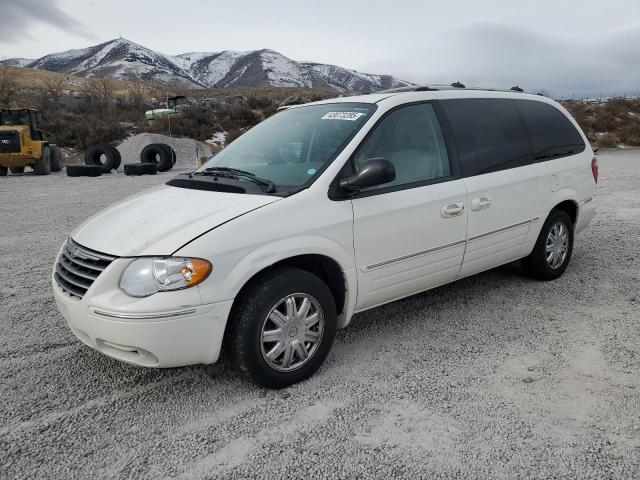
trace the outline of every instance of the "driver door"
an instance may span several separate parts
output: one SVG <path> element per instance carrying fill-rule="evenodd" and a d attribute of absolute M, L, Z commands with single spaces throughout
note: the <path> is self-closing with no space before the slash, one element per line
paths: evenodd
<path fill-rule="evenodd" d="M 467 225 L 467 191 L 448 155 L 447 146 L 434 109 L 430 102 L 399 107 L 384 116 L 365 139 L 352 159 L 355 171 L 366 160 L 372 158 L 385 158 L 394 163 L 396 178 L 393 182 L 361 191 L 352 198 L 354 217 L 354 244 L 358 279 L 357 310 L 361 310 L 401 298 L 454 280 L 460 269 L 465 249 Z"/>

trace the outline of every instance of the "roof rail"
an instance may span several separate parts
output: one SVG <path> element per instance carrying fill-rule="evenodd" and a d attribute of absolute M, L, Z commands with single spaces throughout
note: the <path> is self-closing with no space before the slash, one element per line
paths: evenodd
<path fill-rule="evenodd" d="M 450 85 L 427 84 L 425 85 L 415 85 L 407 86 L 375 92 L 376 94 L 399 93 L 414 92 L 429 91 L 452 90 L 456 90 L 463 89 L 468 90 L 513 93 L 519 93 L 524 92 L 520 87 L 515 86 L 510 89 L 497 89 L 491 88 L 467 87 L 460 82 L 455 82 Z"/>

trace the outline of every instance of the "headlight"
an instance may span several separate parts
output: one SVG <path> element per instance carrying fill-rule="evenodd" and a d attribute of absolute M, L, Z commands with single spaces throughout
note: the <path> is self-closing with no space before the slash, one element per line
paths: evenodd
<path fill-rule="evenodd" d="M 212 267 L 211 263 L 204 259 L 173 257 L 144 257 L 132 261 L 123 272 L 120 282 L 120 288 L 129 295 L 136 297 L 145 297 L 161 291 L 169 291 L 182 289 L 196 285 L 204 280 L 210 274 Z"/>

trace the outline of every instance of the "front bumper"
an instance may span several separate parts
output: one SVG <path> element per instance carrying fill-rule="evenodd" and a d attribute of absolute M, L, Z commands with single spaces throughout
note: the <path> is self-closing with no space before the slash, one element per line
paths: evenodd
<path fill-rule="evenodd" d="M 117 279 L 129 260 L 120 259 L 124 261 L 115 261 L 103 272 L 89 289 L 82 299 L 72 297 L 63 291 L 52 277 L 52 285 L 54 298 L 59 310 L 73 332 L 83 343 L 104 354 L 122 361 L 141 366 L 158 368 L 213 363 L 218 359 L 226 323 L 233 301 L 229 300 L 205 305 L 201 304 L 197 287 L 174 292 L 164 292 L 142 299 L 129 297 L 117 288 Z"/>

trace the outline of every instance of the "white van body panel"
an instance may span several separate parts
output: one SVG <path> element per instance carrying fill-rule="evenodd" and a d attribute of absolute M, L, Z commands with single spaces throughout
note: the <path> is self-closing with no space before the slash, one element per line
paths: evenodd
<path fill-rule="evenodd" d="M 539 180 L 535 171 L 529 166 L 517 168 L 465 178 L 469 199 L 467 245 L 459 277 L 465 277 L 520 258 L 521 247 L 535 217 L 535 206 L 538 193 Z"/>
<path fill-rule="evenodd" d="M 443 218 L 441 210 L 450 204 L 460 204 L 466 210 L 467 192 L 463 179 L 403 190 L 383 195 L 375 195 L 353 200 L 354 220 L 353 233 L 355 248 L 359 290 L 357 308 L 361 310 L 416 293 L 453 280 L 459 272 L 465 249 L 467 219 L 464 212 L 457 216 Z M 390 202 L 388 196 L 394 196 L 394 201 Z"/>
<path fill-rule="evenodd" d="M 203 191 L 179 188 L 162 185 L 150 189 L 121 201 L 105 209 L 86 220 L 71 233 L 71 237 L 78 243 L 94 250 L 121 257 L 126 256 L 170 255 L 177 249 L 193 238 L 219 225 L 255 209 L 279 200 L 279 197 L 260 195 L 241 195 L 230 193 Z"/>
<path fill-rule="evenodd" d="M 323 255 L 335 261 L 339 266 L 345 278 L 347 303 L 341 324 L 345 324 L 353 311 L 357 289 L 355 273 L 353 242 L 353 214 L 350 202 L 319 202 L 315 193 L 310 189 L 267 206 L 267 210 L 259 214 L 257 210 L 212 230 L 175 252 L 176 256 L 208 258 L 213 265 L 213 273 L 199 286 L 205 304 L 234 299 L 243 287 L 254 275 L 282 260 L 302 255 Z"/>

